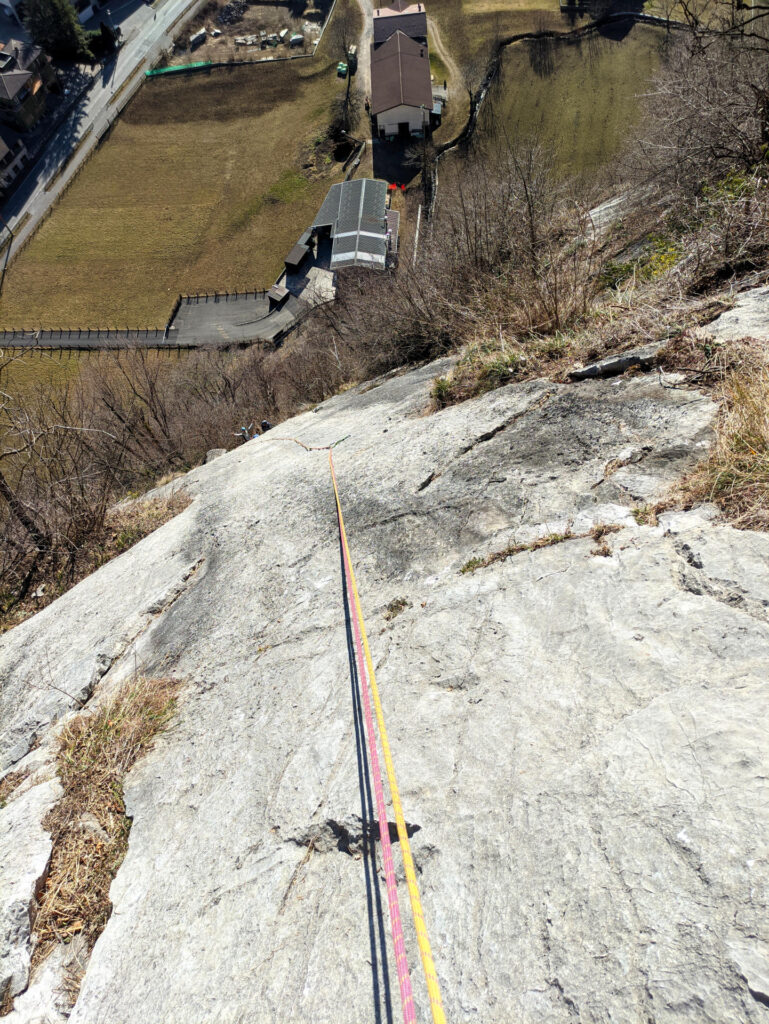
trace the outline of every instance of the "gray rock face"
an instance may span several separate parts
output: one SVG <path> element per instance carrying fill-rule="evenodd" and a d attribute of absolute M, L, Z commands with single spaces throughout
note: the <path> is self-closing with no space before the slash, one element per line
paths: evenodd
<path fill-rule="evenodd" d="M 136 669 L 187 680 L 176 721 L 127 778 L 126 802 L 133 820 L 128 855 L 112 886 L 113 914 L 95 949 L 71 1021 L 75 1024 L 205 1024 L 386 1021 L 400 1016 L 384 886 L 373 850 L 371 792 L 350 677 L 336 521 L 326 452 L 308 452 L 283 437 L 321 446 L 347 436 L 333 456 L 448 1020 L 488 1022 L 765 1022 L 769 827 L 766 663 L 769 658 L 769 538 L 717 525 L 708 512 L 670 515 L 656 528 L 636 526 L 630 507 L 654 499 L 707 449 L 714 408 L 708 398 L 640 377 L 563 386 L 544 381 L 514 385 L 430 417 L 423 415 L 432 378 L 448 369 L 445 362 L 343 395 L 190 473 L 184 484 L 196 500 L 180 515 L 0 641 L 6 764 L 75 703 L 60 691 L 104 693 Z M 601 522 L 618 524 L 603 558 L 589 536 L 526 552 L 473 573 L 458 573 L 467 560 L 568 527 L 578 534 Z M 420 1020 L 430 1016 L 404 886 L 406 939 Z M 42 660 L 58 688 L 30 690 Z M 402 613 L 386 620 L 387 605 L 403 597 Z"/>
<path fill-rule="evenodd" d="M 739 295 L 733 308 L 723 313 L 703 329 L 709 335 L 723 341 L 751 338 L 765 341 L 769 340 L 769 286 L 752 289 Z"/>
<path fill-rule="evenodd" d="M 0 808 L 0 995 L 16 996 L 26 990 L 30 964 L 30 936 L 38 887 L 47 870 L 51 848 L 49 837 L 40 823 L 61 794 L 61 786 L 54 778 L 36 784 L 22 785 L 4 807 Z"/>
<path fill-rule="evenodd" d="M 3 1024 L 64 1024 L 68 1020 L 71 1001 L 62 987 L 62 981 L 68 972 L 78 973 L 81 962 L 87 962 L 85 945 L 82 939 L 77 936 L 69 942 L 59 944 L 35 973 L 34 979 L 15 1002 L 14 1008 L 3 1020 Z"/>

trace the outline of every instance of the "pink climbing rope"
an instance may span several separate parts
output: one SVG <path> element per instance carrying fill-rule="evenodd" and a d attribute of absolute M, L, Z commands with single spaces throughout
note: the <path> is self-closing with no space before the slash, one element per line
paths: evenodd
<path fill-rule="evenodd" d="M 403 1015 L 404 1024 L 416 1024 L 414 1003 L 401 920 L 383 785 L 377 750 L 361 635 L 352 588 L 348 546 L 343 540 L 343 549 L 346 587 L 348 594 L 348 602 L 353 628 L 360 685 L 363 700 L 365 720 L 376 801 L 383 861 L 386 883 L 392 935 Z M 343 526 L 340 519 L 340 535 Z"/>

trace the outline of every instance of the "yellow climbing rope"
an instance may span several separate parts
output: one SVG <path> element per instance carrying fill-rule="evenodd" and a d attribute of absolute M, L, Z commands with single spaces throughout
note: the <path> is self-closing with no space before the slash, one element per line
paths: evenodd
<path fill-rule="evenodd" d="M 356 612 L 359 622 L 371 690 L 399 839 L 419 949 L 426 981 L 432 1016 L 434 1024 L 446 1024 L 446 1020 L 425 921 L 404 817 L 403 813 L 373 664 L 345 529 L 331 450 L 329 450 L 329 462 L 338 514 L 342 543 L 347 557 Z"/>

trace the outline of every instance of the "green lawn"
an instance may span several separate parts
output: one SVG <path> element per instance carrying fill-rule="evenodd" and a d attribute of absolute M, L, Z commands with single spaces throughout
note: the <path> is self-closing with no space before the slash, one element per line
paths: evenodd
<path fill-rule="evenodd" d="M 268 287 L 280 271 L 283 258 L 315 214 L 331 183 L 341 178 L 341 166 L 331 161 L 322 145 L 331 101 L 344 86 L 334 73 L 335 57 L 327 54 L 314 58 L 147 81 L 121 118 L 109 139 L 93 155 L 47 220 L 10 265 L 0 302 L 0 327 L 39 326 L 162 326 L 178 293 Z"/>

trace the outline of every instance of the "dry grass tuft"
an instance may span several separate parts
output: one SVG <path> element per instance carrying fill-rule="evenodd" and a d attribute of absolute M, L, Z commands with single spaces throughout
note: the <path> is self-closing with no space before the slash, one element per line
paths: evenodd
<path fill-rule="evenodd" d="M 613 524 L 598 524 L 586 533 L 575 534 L 569 529 L 560 534 L 556 532 L 542 536 L 529 543 L 519 544 L 512 544 L 501 550 L 490 554 L 483 558 L 475 557 L 463 565 L 459 571 L 463 574 L 472 573 L 481 568 L 485 568 L 490 565 L 526 551 L 534 551 L 561 543 L 568 540 L 575 540 L 590 537 L 595 540 L 598 546 L 592 553 L 596 555 L 608 556 L 612 553 L 605 540 L 606 536 L 622 529 L 621 525 Z"/>
<path fill-rule="evenodd" d="M 502 339 L 497 342 L 475 341 L 468 344 L 453 369 L 445 376 L 435 379 L 431 392 L 431 411 L 436 411 L 481 395 L 513 382 L 545 376 L 557 376 L 563 359 L 570 352 L 570 345 L 564 334 L 557 332 L 551 336 L 541 338 L 532 336 L 524 341 L 506 341 Z"/>
<path fill-rule="evenodd" d="M 769 530 L 769 361 L 764 344 L 748 338 L 725 342 L 686 333 L 660 353 L 663 368 L 686 375 L 682 386 L 694 386 L 707 390 L 722 406 L 716 423 L 715 440 L 709 456 L 695 468 L 667 498 L 649 511 L 654 516 L 664 509 L 676 507 L 689 508 L 704 501 L 716 504 L 735 528 Z M 641 523 L 644 510 L 635 510 L 634 514 Z"/>
<path fill-rule="evenodd" d="M 658 515 L 663 509 L 663 503 L 658 504 L 646 504 L 632 508 L 632 514 L 635 520 L 638 525 L 647 525 L 653 527 L 658 525 Z"/>
<path fill-rule="evenodd" d="M 192 498 L 181 488 L 166 498 L 145 500 L 136 500 L 122 505 L 108 512 L 105 523 L 105 534 L 101 547 L 102 563 L 127 550 L 139 541 L 163 525 L 190 505 Z"/>
<path fill-rule="evenodd" d="M 769 530 L 769 364 L 749 365 L 727 373 L 719 390 L 723 403 L 714 445 L 709 456 L 684 483 L 684 491 L 686 502 L 711 501 L 719 506 L 734 526 L 742 529 Z"/>
<path fill-rule="evenodd" d="M 718 394 L 728 374 L 760 366 L 762 357 L 756 348 L 756 343 L 748 339 L 728 342 L 714 339 L 707 334 L 705 328 L 702 333 L 688 330 L 669 342 L 658 354 L 657 361 L 662 371 L 678 373 L 684 376 L 686 384 L 706 388 L 714 388 Z"/>
<path fill-rule="evenodd" d="M 469 344 L 451 372 L 435 380 L 430 393 L 435 411 L 480 395 L 510 383 L 517 378 L 528 359 L 518 346 L 480 342 Z"/>
<path fill-rule="evenodd" d="M 619 525 L 599 524 L 590 533 L 590 535 L 596 543 L 596 547 L 591 551 L 592 555 L 602 557 L 610 557 L 612 553 L 611 548 L 606 540 L 607 535 L 618 532 L 621 528 Z"/>
<path fill-rule="evenodd" d="M 508 546 L 500 551 L 492 553 L 483 558 L 472 558 L 459 569 L 462 574 L 472 573 L 481 568 L 485 568 L 492 564 L 506 559 L 524 551 L 532 551 L 557 544 L 570 539 L 587 536 L 587 534 L 575 535 L 568 529 L 563 533 L 554 533 L 543 536 L 528 544 L 513 544 Z"/>
<path fill-rule="evenodd" d="M 53 845 L 48 877 L 38 900 L 38 910 L 34 924 L 35 948 L 32 965 L 42 962 L 56 943 L 70 940 L 74 935 L 81 935 L 89 952 L 112 913 L 108 889 L 124 858 L 127 848 L 131 821 L 126 817 L 123 796 L 123 779 L 139 757 L 149 749 L 155 736 L 166 726 L 175 710 L 180 683 L 170 679 L 140 678 L 129 683 L 96 712 L 79 714 L 65 729 L 60 738 L 57 769 L 65 794 L 44 820 L 44 827 L 50 831 Z"/>
<path fill-rule="evenodd" d="M 6 805 L 12 794 L 18 787 L 29 775 L 29 770 L 20 770 L 10 772 L 0 780 L 0 810 Z"/>
<path fill-rule="evenodd" d="M 727 308 L 724 302 L 710 298 L 675 299 L 657 283 L 647 286 L 629 302 L 608 302 L 594 309 L 572 328 L 547 335 L 533 335 L 517 339 L 475 340 L 466 344 L 456 365 L 449 373 L 432 382 L 430 413 L 478 396 L 510 383 L 545 377 L 564 382 L 567 374 L 577 363 L 585 364 L 649 343 L 674 339 L 659 355 L 659 364 L 669 371 L 685 372 L 695 367 L 703 382 L 723 373 L 726 354 L 717 344 L 705 345 L 689 332 Z"/>

